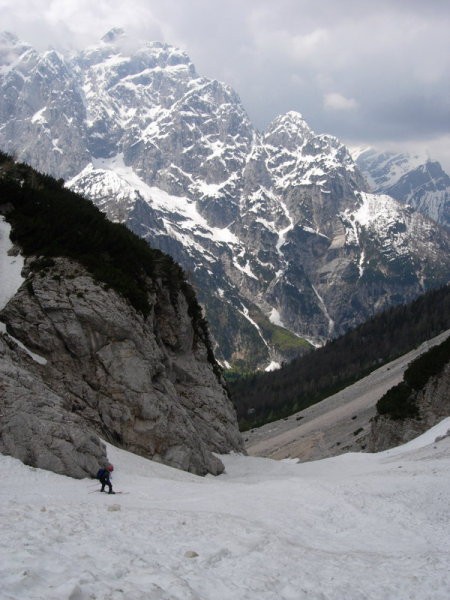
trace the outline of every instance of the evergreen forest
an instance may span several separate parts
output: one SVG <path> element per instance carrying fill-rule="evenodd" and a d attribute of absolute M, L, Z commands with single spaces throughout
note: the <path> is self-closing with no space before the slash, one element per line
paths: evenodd
<path fill-rule="evenodd" d="M 423 354 L 410 363 L 404 374 L 403 381 L 389 390 L 378 402 L 376 406 L 378 415 L 384 415 L 394 420 L 399 420 L 407 418 L 420 418 L 420 412 L 416 402 L 417 396 L 417 392 L 421 391 L 432 377 L 439 375 L 450 361 L 450 336 L 444 342 L 432 348 L 427 352 Z M 447 402 L 450 408 L 450 398 L 447 397 Z"/>
<path fill-rule="evenodd" d="M 365 376 L 377 368 L 412 350 L 425 341 L 450 328 L 450 285 L 430 291 L 409 304 L 393 307 L 322 347 L 297 358 L 277 371 L 266 373 L 257 373 L 229 381 L 229 389 L 237 410 L 240 427 L 242 431 L 291 415 L 335 393 Z"/>

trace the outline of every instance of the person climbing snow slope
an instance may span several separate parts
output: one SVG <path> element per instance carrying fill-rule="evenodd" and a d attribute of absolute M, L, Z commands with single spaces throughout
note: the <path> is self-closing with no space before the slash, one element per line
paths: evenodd
<path fill-rule="evenodd" d="M 115 493 L 112 488 L 110 477 L 111 477 L 111 473 L 114 469 L 113 465 L 109 464 L 104 468 L 99 469 L 97 476 L 102 486 L 100 491 L 103 492 L 105 491 L 105 486 L 107 486 L 109 490 L 108 493 L 113 494 Z"/>

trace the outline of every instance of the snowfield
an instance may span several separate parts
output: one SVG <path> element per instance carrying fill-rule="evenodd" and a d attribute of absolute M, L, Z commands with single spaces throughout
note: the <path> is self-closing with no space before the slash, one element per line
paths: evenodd
<path fill-rule="evenodd" d="M 19 254 L 10 254 L 13 247 L 10 237 L 11 227 L 9 223 L 5 221 L 4 217 L 0 215 L 0 306 L 0 310 L 4 308 L 8 302 L 15 294 L 25 279 L 20 275 L 24 264 L 24 258 Z"/>
<path fill-rule="evenodd" d="M 320 461 L 299 464 L 294 460 L 281 461 L 235 455 L 222 457 L 226 465 L 226 475 L 200 478 L 109 447 L 109 456 L 115 466 L 113 482 L 116 490 L 128 493 L 116 495 L 98 494 L 99 484 L 90 480 L 76 480 L 26 466 L 15 459 L 0 455 L 1 503 L 0 598 L 11 600 L 88 600 L 92 599 L 125 600 L 344 600 L 428 600 L 448 600 L 450 587 L 450 435 L 436 441 L 450 430 L 450 417 L 410 444 L 377 455 L 349 454 Z"/>

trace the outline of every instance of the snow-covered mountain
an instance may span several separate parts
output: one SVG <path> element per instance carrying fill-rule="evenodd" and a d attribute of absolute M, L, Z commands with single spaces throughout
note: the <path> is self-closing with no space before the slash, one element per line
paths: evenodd
<path fill-rule="evenodd" d="M 445 227 L 450 228 L 450 178 L 437 161 L 433 161 L 424 155 L 388 152 L 379 152 L 373 148 L 359 149 L 353 155 L 358 166 L 365 176 L 371 189 L 377 193 L 385 193 L 417 210 Z"/>
<path fill-rule="evenodd" d="M 188 272 L 206 309 L 218 356 L 225 365 L 272 366 L 306 348 L 308 339 L 316 343 L 342 332 L 372 315 L 375 311 L 412 298 L 429 287 L 447 282 L 450 271 L 449 234 L 389 197 L 368 194 L 364 180 L 347 149 L 334 137 L 315 134 L 299 113 L 291 112 L 276 119 L 262 135 L 253 127 L 236 93 L 227 85 L 199 76 L 186 54 L 170 46 L 154 42 L 142 44 L 129 40 L 121 30 L 113 30 L 97 45 L 70 57 L 51 51 L 40 54 L 8 33 L 1 37 L 0 122 L 0 146 L 44 171 L 67 180 L 70 187 L 92 199 L 113 220 L 123 222 L 153 245 L 171 254 Z"/>
<path fill-rule="evenodd" d="M 0 456 L 0 478 L 8 484 L 0 487 L 0 525 L 2 532 L 0 559 L 2 597 L 14 600 L 33 598 L 85 600 L 90 599 L 227 600 L 231 598 L 251 600 L 353 600 L 420 599 L 447 600 L 450 583 L 448 564 L 450 549 L 450 477 L 449 418 L 413 442 L 379 454 L 352 454 L 304 464 L 235 455 L 223 457 L 227 472 L 217 478 L 200 478 L 109 446 L 107 451 L 114 466 L 113 487 L 124 494 L 110 495 L 97 493 L 99 485 L 90 479 L 78 480 L 30 467 L 11 457 Z"/>

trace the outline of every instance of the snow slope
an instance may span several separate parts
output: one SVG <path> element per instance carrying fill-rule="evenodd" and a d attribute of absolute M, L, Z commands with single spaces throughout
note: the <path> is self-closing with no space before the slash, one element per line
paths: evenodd
<path fill-rule="evenodd" d="M 11 225 L 5 221 L 3 216 L 0 216 L 0 306 L 0 310 L 4 308 L 9 300 L 13 297 L 24 280 L 21 273 L 24 263 L 23 257 L 19 254 L 15 255 L 10 255 L 13 245 L 10 238 Z"/>
<path fill-rule="evenodd" d="M 309 464 L 238 456 L 225 456 L 226 474 L 217 478 L 199 478 L 110 447 L 108 453 L 115 465 L 114 488 L 131 493 L 113 496 L 97 493 L 98 486 L 91 480 L 76 480 L 30 468 L 10 457 L 0 456 L 0 519 L 3 541 L 0 552 L 0 598 L 11 600 L 35 599 L 62 600 L 144 600 L 326 600 L 447 599 L 450 586 L 450 478 L 450 437 L 434 441 L 450 429 L 450 418 L 405 447 L 375 455 L 349 454 Z"/>

